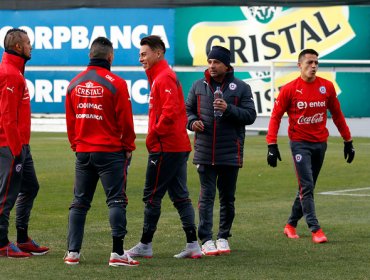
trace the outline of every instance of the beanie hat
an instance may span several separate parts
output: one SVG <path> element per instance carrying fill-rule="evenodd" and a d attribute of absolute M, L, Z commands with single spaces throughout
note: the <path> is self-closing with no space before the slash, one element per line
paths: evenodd
<path fill-rule="evenodd" d="M 208 55 L 208 59 L 216 59 L 220 61 L 226 65 L 226 66 L 230 66 L 230 57 L 231 55 L 229 50 L 221 46 L 213 46 L 213 47 L 209 53 Z"/>

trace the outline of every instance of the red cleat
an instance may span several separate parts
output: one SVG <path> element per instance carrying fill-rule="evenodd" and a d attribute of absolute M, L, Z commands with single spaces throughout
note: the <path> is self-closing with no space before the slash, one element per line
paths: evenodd
<path fill-rule="evenodd" d="M 48 247 L 43 246 L 39 246 L 35 241 L 30 238 L 29 238 L 27 242 L 23 243 L 17 243 L 18 248 L 24 252 L 31 253 L 29 254 L 36 255 L 43 255 L 48 253 L 49 249 Z"/>
<path fill-rule="evenodd" d="M 289 224 L 286 224 L 285 228 L 284 229 L 284 234 L 289 238 L 294 239 L 298 239 L 299 237 L 296 232 L 296 228 Z"/>
<path fill-rule="evenodd" d="M 320 229 L 315 232 L 312 232 L 312 241 L 315 243 L 324 243 L 328 241 L 328 240 L 323 231 L 321 230 L 323 229 Z"/>
<path fill-rule="evenodd" d="M 23 252 L 13 243 L 9 242 L 7 245 L 1 248 L 0 249 L 0 256 L 11 258 L 28 258 L 32 255 L 26 252 Z"/>

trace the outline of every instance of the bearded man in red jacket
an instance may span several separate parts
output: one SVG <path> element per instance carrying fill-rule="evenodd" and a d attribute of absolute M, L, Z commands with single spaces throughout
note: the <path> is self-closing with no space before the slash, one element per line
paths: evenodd
<path fill-rule="evenodd" d="M 25 63 L 31 58 L 31 53 L 32 47 L 26 31 L 16 28 L 8 30 L 4 40 L 4 46 L 5 50 L 0 67 L 0 256 L 5 256 L 11 258 L 26 258 L 32 255 L 42 255 L 48 252 L 49 248 L 39 245 L 28 236 L 28 225 L 33 203 L 37 195 L 39 188 L 29 144 L 31 132 L 31 115 L 30 96 L 24 76 Z M 17 240 L 16 245 L 8 241 L 9 214 L 16 203 L 16 218 Z"/>
<path fill-rule="evenodd" d="M 318 64 L 318 53 L 312 49 L 305 49 L 298 55 L 298 65 L 301 73 L 299 77 L 282 87 L 273 109 L 266 138 L 268 144 L 267 163 L 273 167 L 277 167 L 277 159 L 281 160 L 280 154 L 277 143 L 277 135 L 282 117 L 286 111 L 289 118 L 288 135 L 298 181 L 299 188 L 292 207 L 291 214 L 284 229 L 284 234 L 289 238 L 300 238 L 295 231 L 299 220 L 304 217 L 309 228 L 312 233 L 312 242 L 317 243 L 327 242 L 327 238 L 320 226 L 315 212 L 314 193 L 315 185 L 323 163 L 327 146 L 328 130 L 326 126 L 328 109 L 331 114 L 334 122 L 344 140 L 344 156 L 348 163 L 351 163 L 355 155 L 350 131 L 347 125 L 343 114 L 332 82 L 317 76 Z"/>
<path fill-rule="evenodd" d="M 185 108 L 185 102 L 182 88 L 175 74 L 170 68 L 164 56 L 166 50 L 164 43 L 159 36 L 152 35 L 141 39 L 140 62 L 145 70 L 147 75 L 150 87 L 149 106 L 149 120 L 146 144 L 149 154 L 143 200 L 145 204 L 143 233 L 140 242 L 127 252 L 132 256 L 151 258 L 153 254 L 152 249 L 152 241 L 161 212 L 161 201 L 167 191 L 171 200 L 178 211 L 186 237 L 187 243 L 185 249 L 173 257 L 178 258 L 201 258 L 201 251 L 197 241 L 194 210 L 190 200 L 187 185 L 187 162 L 191 148 L 190 140 L 186 131 L 187 118 Z"/>

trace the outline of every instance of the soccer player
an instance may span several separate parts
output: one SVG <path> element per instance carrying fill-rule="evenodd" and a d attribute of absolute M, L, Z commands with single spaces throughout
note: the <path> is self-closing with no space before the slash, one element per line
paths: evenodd
<path fill-rule="evenodd" d="M 161 202 L 167 191 L 171 200 L 178 211 L 186 237 L 186 248 L 178 254 L 174 255 L 175 258 L 201 258 L 201 251 L 197 241 L 194 210 L 190 200 L 187 185 L 187 161 L 191 150 L 191 146 L 186 127 L 187 117 L 186 119 L 185 103 L 182 88 L 175 74 L 168 64 L 164 57 L 166 51 L 164 43 L 159 36 L 152 35 L 142 38 L 140 45 L 140 62 L 146 72 L 150 86 L 148 134 L 146 140 L 146 145 L 149 152 L 143 200 L 145 204 L 143 230 L 140 242 L 127 252 L 132 256 L 151 258 L 153 254 L 152 247 L 152 241 L 161 212 Z"/>
<path fill-rule="evenodd" d="M 347 125 L 343 114 L 332 82 L 317 76 L 318 66 L 318 53 L 312 49 L 305 49 L 298 55 L 298 65 L 301 76 L 282 87 L 275 103 L 271 117 L 266 138 L 268 144 L 267 163 L 273 167 L 277 167 L 277 159 L 281 160 L 277 142 L 277 135 L 283 114 L 287 112 L 289 119 L 288 135 L 298 182 L 298 191 L 292 206 L 291 214 L 284 229 L 284 234 L 289 238 L 299 238 L 296 232 L 298 221 L 304 216 L 312 235 L 312 242 L 317 243 L 327 242 L 327 238 L 320 226 L 315 212 L 314 193 L 315 185 L 323 163 L 327 146 L 328 130 L 326 126 L 328 109 L 331 114 L 334 122 L 344 140 L 344 157 L 350 164 L 355 156 L 350 130 Z"/>
<path fill-rule="evenodd" d="M 28 236 L 28 227 L 30 216 L 34 201 L 39 191 L 39 186 L 29 145 L 31 132 L 31 114 L 30 97 L 24 76 L 24 70 L 26 62 L 31 58 L 31 53 L 32 47 L 26 31 L 16 28 L 8 30 L 4 40 L 4 46 L 5 50 L 0 67 L 0 256 L 12 258 L 27 258 L 33 255 L 43 255 L 50 251 L 48 247 L 40 246 Z M 16 244 L 8 241 L 9 214 L 16 203 L 16 218 L 17 240 Z"/>
<path fill-rule="evenodd" d="M 126 194 L 127 170 L 135 145 L 134 141 L 136 137 L 134 129 L 132 109 L 126 81 L 110 71 L 114 56 L 112 43 L 106 37 L 98 37 L 92 43 L 89 54 L 90 62 L 86 70 L 77 75 L 70 83 L 67 90 L 66 103 L 66 117 L 68 137 L 72 150 L 76 153 L 74 198 L 70 207 L 69 215 L 68 252 L 64 259 L 65 264 L 75 265 L 79 263 L 84 231 L 86 216 L 91 204 L 98 181 L 100 179 L 106 195 L 106 202 L 109 209 L 109 218 L 111 229 L 113 247 L 110 255 L 109 266 L 136 266 L 140 264 L 123 251 L 123 241 L 126 234 L 126 214 L 127 198 Z"/>

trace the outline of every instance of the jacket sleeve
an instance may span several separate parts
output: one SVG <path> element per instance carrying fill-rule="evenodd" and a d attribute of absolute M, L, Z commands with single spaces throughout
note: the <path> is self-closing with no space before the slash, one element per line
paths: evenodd
<path fill-rule="evenodd" d="M 119 90 L 116 95 L 117 97 L 115 108 L 117 117 L 118 125 L 119 130 L 120 128 L 121 137 L 121 141 L 123 146 L 126 151 L 134 151 L 136 148 L 135 143 L 136 135 L 134 130 L 134 126 L 132 110 L 132 106 L 130 98 L 128 91 L 127 84 L 123 79 L 121 85 L 120 83 Z"/>
<path fill-rule="evenodd" d="M 328 104 L 328 108 L 332 116 L 333 121 L 341 135 L 344 140 L 347 141 L 351 140 L 351 134 L 349 129 L 345 120 L 345 118 L 341 109 L 339 101 L 333 85 L 334 84 L 330 83 L 330 94 Z"/>
<path fill-rule="evenodd" d="M 7 76 L 2 90 L 1 99 L 1 113 L 3 121 L 3 126 L 4 132 L 6 136 L 9 147 L 13 156 L 18 156 L 21 152 L 22 148 L 22 144 L 18 127 L 18 122 L 21 122 L 23 120 L 18 120 L 18 108 L 22 99 L 24 91 L 25 90 L 21 82 L 17 82 L 17 78 L 12 76 Z"/>
<path fill-rule="evenodd" d="M 158 88 L 158 93 L 160 97 L 161 111 L 155 126 L 155 131 L 157 134 L 159 136 L 171 134 L 173 126 L 177 120 L 178 112 L 180 107 L 179 98 L 183 98 L 178 88 L 177 82 L 174 78 L 168 75 L 163 80 L 159 81 Z"/>
<path fill-rule="evenodd" d="M 66 99 L 65 103 L 66 115 L 66 122 L 68 139 L 70 143 L 71 149 L 76 152 L 76 145 L 75 140 L 76 136 L 75 127 L 76 118 L 73 104 L 72 99 L 72 93 L 67 89 Z"/>
<path fill-rule="evenodd" d="M 241 88 L 240 102 L 238 106 L 234 104 L 228 104 L 226 109 L 223 115 L 230 120 L 237 122 L 243 125 L 249 125 L 253 124 L 256 118 L 256 113 L 255 106 L 252 95 L 251 89 L 249 85 L 243 82 L 239 84 Z"/>
<path fill-rule="evenodd" d="M 266 137 L 266 140 L 268 144 L 276 144 L 277 142 L 277 136 L 281 121 L 282 116 L 283 116 L 287 109 L 289 101 L 288 98 L 288 90 L 285 89 L 285 87 L 282 87 L 278 96 L 276 100 L 275 101 L 273 109 L 269 123 L 268 130 Z"/>
<path fill-rule="evenodd" d="M 198 114 L 197 109 L 198 111 L 198 106 L 197 97 L 195 93 L 196 83 L 194 83 L 189 91 L 186 103 L 186 111 L 188 120 L 187 125 L 187 129 L 192 130 L 192 125 L 197 119 L 198 121 Z"/>

